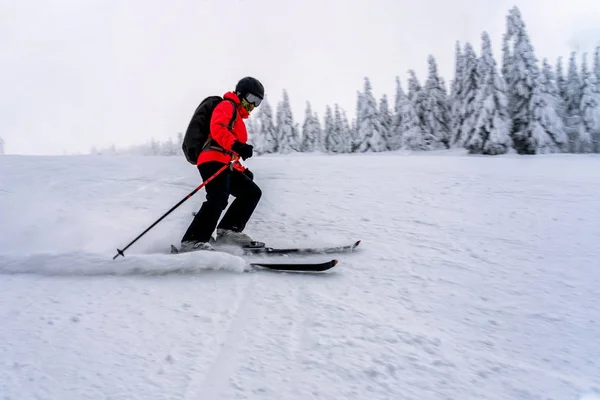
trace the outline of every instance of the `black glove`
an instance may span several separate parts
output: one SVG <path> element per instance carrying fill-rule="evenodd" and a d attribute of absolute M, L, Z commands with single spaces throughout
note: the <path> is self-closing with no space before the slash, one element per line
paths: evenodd
<path fill-rule="evenodd" d="M 235 141 L 233 145 L 232 146 L 232 150 L 238 154 L 244 161 L 248 158 L 252 157 L 253 153 L 253 146 L 251 145 L 245 144 L 238 141 Z"/>
<path fill-rule="evenodd" d="M 250 180 L 253 180 L 254 176 L 254 175 L 250 170 L 246 168 L 243 172 L 245 176 L 246 175 Z"/>

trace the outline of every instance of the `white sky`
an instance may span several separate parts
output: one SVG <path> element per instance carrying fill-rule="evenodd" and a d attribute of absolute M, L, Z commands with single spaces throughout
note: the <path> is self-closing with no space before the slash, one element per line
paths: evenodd
<path fill-rule="evenodd" d="M 140 144 L 152 137 L 163 140 L 185 130 L 192 112 L 202 98 L 232 89 L 239 78 L 249 74 L 258 78 L 265 84 L 269 101 L 275 107 L 284 88 L 288 90 L 297 123 L 304 119 L 305 102 L 309 100 L 322 119 L 326 104 L 339 103 L 350 116 L 354 116 L 357 90 L 362 89 L 364 75 L 371 78 L 377 100 L 385 92 L 393 105 L 396 75 L 406 87 L 407 69 L 415 69 L 422 82 L 426 78 L 428 53 L 436 56 L 442 75 L 447 82 L 453 78 L 455 40 L 470 41 L 479 53 L 481 32 L 486 29 L 490 33 L 495 58 L 501 62 L 501 40 L 508 11 L 514 4 L 520 8 L 538 58 L 548 57 L 553 64 L 558 56 L 568 57 L 571 49 L 593 53 L 595 44 L 600 44 L 600 0 L 419 0 L 303 0 L 299 1 L 251 0 L 0 0 L 0 136 L 5 139 L 7 152 L 17 154 L 53 154 L 87 152 L 91 146 Z"/>

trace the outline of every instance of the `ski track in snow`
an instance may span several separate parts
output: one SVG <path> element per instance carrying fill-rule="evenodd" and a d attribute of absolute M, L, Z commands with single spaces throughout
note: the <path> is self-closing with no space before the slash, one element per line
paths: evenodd
<path fill-rule="evenodd" d="M 243 344 L 243 336 L 246 332 L 244 330 L 253 316 L 252 311 L 254 310 L 253 297 L 255 280 L 252 276 L 248 283 L 244 285 L 244 289 L 237 296 L 237 303 L 234 311 L 222 340 L 219 344 L 219 349 L 214 360 L 206 365 L 206 371 L 204 376 L 190 378 L 190 382 L 185 392 L 184 399 L 188 400 L 201 398 L 212 399 L 218 399 L 220 390 L 225 386 L 226 382 L 237 363 L 235 359 L 238 352 L 238 348 Z"/>
<path fill-rule="evenodd" d="M 0 399 L 349 399 L 591 399 L 600 394 L 600 274 L 598 270 L 600 230 L 600 158 L 596 156 L 475 157 L 451 156 L 445 154 L 402 155 L 396 154 L 337 156 L 300 155 L 259 157 L 247 161 L 264 193 L 247 232 L 275 246 L 345 244 L 362 238 L 357 253 L 334 255 L 341 263 L 327 274 L 309 275 L 248 271 L 245 259 L 229 254 L 166 254 L 171 243 L 176 244 L 205 196 L 201 190 L 115 261 L 112 256 L 200 183 L 197 172 L 178 157 L 0 157 Z M 309 255 L 303 259 L 324 260 L 332 255 Z"/>

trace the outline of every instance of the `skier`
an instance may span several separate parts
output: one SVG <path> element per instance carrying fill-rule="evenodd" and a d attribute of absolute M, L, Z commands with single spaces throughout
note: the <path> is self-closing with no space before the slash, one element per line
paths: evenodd
<path fill-rule="evenodd" d="M 216 227 L 217 231 L 215 243 L 240 246 L 264 246 L 264 243 L 255 241 L 243 232 L 263 193 L 254 181 L 252 172 L 237 160 L 232 163 L 232 168 L 227 168 L 205 185 L 206 199 L 182 238 L 180 251 L 207 250 L 214 250 L 210 243 Z M 233 156 L 237 155 L 245 160 L 253 156 L 253 146 L 247 143 L 248 135 L 244 121 L 256 107 L 260 105 L 264 97 L 264 88 L 261 82 L 252 77 L 244 77 L 237 84 L 234 91 L 226 92 L 223 97 L 226 101 L 220 102 L 213 111 L 210 121 L 210 145 L 200 152 L 196 165 L 204 182 L 231 161 Z M 234 200 L 218 225 L 219 218 L 227 206 L 230 194 L 234 196 Z"/>

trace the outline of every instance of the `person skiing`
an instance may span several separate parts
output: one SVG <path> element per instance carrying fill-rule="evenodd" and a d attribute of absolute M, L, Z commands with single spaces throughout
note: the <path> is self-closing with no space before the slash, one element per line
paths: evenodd
<path fill-rule="evenodd" d="M 206 198 L 182 238 L 180 251 L 215 250 L 210 243 L 215 227 L 217 231 L 215 243 L 228 245 L 260 247 L 265 244 L 255 241 L 243 232 L 262 195 L 262 191 L 254 181 L 254 174 L 236 159 L 230 167 L 225 169 L 205 185 Z M 248 118 L 251 112 L 260 105 L 264 97 L 264 86 L 260 81 L 252 77 L 244 77 L 237 83 L 235 90 L 225 93 L 221 102 L 215 107 L 210 120 L 209 144 L 200 152 L 196 165 L 204 182 L 211 177 L 225 165 L 231 162 L 233 156 L 238 156 L 245 160 L 253 156 L 253 146 L 247 143 L 248 135 L 244 119 Z M 219 223 L 219 218 L 227 206 L 231 194 L 235 199 Z"/>

